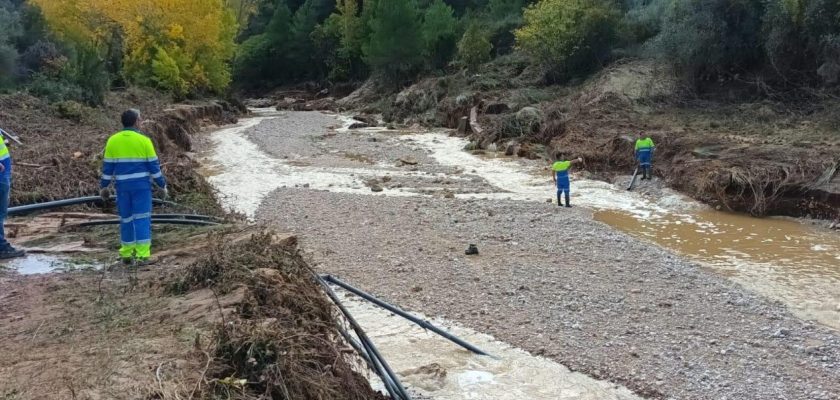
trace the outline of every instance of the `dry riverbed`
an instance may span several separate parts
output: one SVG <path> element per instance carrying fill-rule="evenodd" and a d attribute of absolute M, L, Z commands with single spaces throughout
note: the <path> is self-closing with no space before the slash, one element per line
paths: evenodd
<path fill-rule="evenodd" d="M 624 385 L 643 397 L 685 399 L 840 399 L 840 337 L 834 330 L 795 317 L 782 304 L 754 294 L 726 278 L 659 247 L 624 234 L 594 220 L 587 208 L 560 209 L 544 201 L 552 196 L 546 185 L 523 186 L 522 191 L 508 192 L 498 189 L 506 170 L 479 171 L 442 162 L 428 151 L 441 141 L 418 132 L 334 129 L 344 124 L 337 118 L 316 113 L 283 113 L 252 120 L 213 139 L 225 148 L 204 161 L 214 173 L 210 180 L 227 196 L 227 204 L 259 221 L 300 235 L 301 245 L 320 271 L 338 276 L 385 299 L 429 316 L 441 317 L 598 378 Z M 479 246 L 479 256 L 465 256 L 464 251 L 470 242 Z"/>

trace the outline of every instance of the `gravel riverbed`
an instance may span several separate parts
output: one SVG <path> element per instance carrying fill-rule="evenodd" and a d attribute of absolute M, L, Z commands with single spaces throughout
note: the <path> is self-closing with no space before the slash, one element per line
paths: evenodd
<path fill-rule="evenodd" d="M 579 206 L 568 210 L 545 202 L 454 198 L 449 193 L 490 193 L 495 189 L 476 172 L 438 164 L 428 153 L 401 137 L 407 132 L 334 131 L 341 124 L 336 118 L 317 113 L 287 113 L 278 118 L 264 121 L 246 133 L 262 150 L 288 164 L 348 174 L 358 181 L 415 196 L 387 196 L 319 190 L 330 185 L 322 182 L 279 188 L 266 197 L 255 214 L 256 221 L 300 235 L 301 246 L 320 272 L 333 274 L 402 307 L 453 321 L 593 376 L 625 385 L 644 397 L 683 399 L 840 399 L 840 337 L 836 331 L 793 317 L 782 304 L 757 296 L 719 275 L 649 243 L 640 241 L 593 220 L 590 210 Z M 464 249 L 474 242 L 481 254 L 466 257 Z"/>

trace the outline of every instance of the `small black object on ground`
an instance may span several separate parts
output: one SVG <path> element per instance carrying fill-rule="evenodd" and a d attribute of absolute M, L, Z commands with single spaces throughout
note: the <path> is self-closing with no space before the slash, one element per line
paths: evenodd
<path fill-rule="evenodd" d="M 476 245 L 474 244 L 470 244 L 468 248 L 465 252 L 466 255 L 478 255 L 479 253 L 479 251 Z"/>

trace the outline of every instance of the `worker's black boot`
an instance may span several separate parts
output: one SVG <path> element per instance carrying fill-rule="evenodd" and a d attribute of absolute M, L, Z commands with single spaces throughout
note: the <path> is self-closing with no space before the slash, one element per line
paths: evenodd
<path fill-rule="evenodd" d="M 22 257 L 26 255 L 25 251 L 17 249 L 12 246 L 7 244 L 4 248 L 0 249 L 0 259 L 9 259 L 13 258 Z"/>
<path fill-rule="evenodd" d="M 558 207 L 562 207 L 563 206 L 562 201 L 561 195 L 558 192 L 557 199 Z"/>
<path fill-rule="evenodd" d="M 566 204 L 565 208 L 570 208 L 572 207 L 570 203 L 570 194 L 568 193 L 565 194 Z"/>

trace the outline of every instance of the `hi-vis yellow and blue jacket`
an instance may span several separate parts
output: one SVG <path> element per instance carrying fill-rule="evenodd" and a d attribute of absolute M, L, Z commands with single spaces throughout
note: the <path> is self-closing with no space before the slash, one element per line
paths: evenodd
<path fill-rule="evenodd" d="M 638 139 L 635 144 L 635 149 L 637 156 L 641 153 L 650 153 L 655 147 L 653 140 L 649 137 L 642 139 Z"/>
<path fill-rule="evenodd" d="M 4 181 L 8 182 L 11 177 L 11 168 L 12 170 L 11 158 L 9 150 L 0 136 L 0 163 L 5 167 L 4 171 L 0 175 L 0 181 Z"/>
<path fill-rule="evenodd" d="M 102 169 L 101 187 L 105 188 L 115 181 L 117 191 L 130 190 L 150 190 L 152 180 L 161 188 L 166 187 L 166 182 L 161 172 L 158 158 L 152 140 L 138 131 L 126 129 L 111 136 L 107 142 L 104 154 L 104 161 Z"/>

